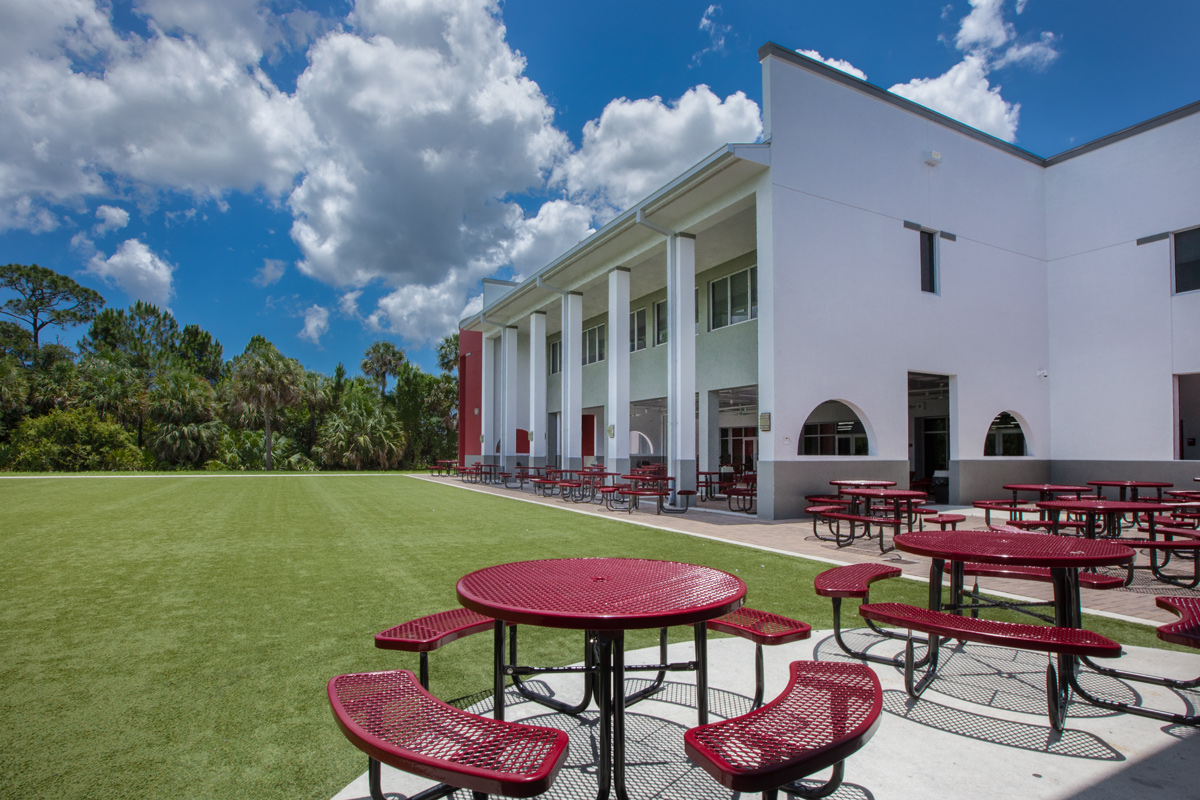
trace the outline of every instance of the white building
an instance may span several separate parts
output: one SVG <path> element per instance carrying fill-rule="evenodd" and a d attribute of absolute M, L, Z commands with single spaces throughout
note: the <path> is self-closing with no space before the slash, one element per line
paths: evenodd
<path fill-rule="evenodd" d="M 518 285 L 486 281 L 484 312 L 462 322 L 461 456 L 466 460 L 576 465 L 596 458 L 622 471 L 633 461 L 666 460 L 681 489 L 725 458 L 752 463 L 758 473 L 760 518 L 800 516 L 806 494 L 827 492 L 832 478 L 935 479 L 950 502 L 1005 496 L 1002 483 L 1118 479 L 1167 480 L 1188 489 L 1199 472 L 1200 383 L 1200 102 L 1050 158 L 1041 158 L 778 45 L 760 49 L 764 84 L 764 142 L 723 147 Z"/>

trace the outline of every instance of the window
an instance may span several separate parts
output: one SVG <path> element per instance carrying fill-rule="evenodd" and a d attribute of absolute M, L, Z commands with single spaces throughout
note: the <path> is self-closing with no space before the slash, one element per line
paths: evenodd
<path fill-rule="evenodd" d="M 549 350 L 548 355 L 548 374 L 557 374 L 561 372 L 561 367 L 562 363 L 561 356 L 561 351 L 562 341 L 556 341 L 550 342 L 548 346 Z"/>
<path fill-rule="evenodd" d="M 666 299 L 655 303 L 653 307 L 654 311 L 654 342 L 655 346 L 667 343 L 668 339 L 668 309 Z"/>
<path fill-rule="evenodd" d="M 710 322 L 709 329 L 713 330 L 757 318 L 757 271 L 755 266 L 726 277 L 710 282 Z"/>
<path fill-rule="evenodd" d="M 936 249 L 935 232 L 920 230 L 921 286 L 921 291 L 936 294 L 937 290 Z"/>
<path fill-rule="evenodd" d="M 1200 227 L 1174 234 L 1175 286 L 1175 292 L 1179 293 L 1200 290 Z"/>
<path fill-rule="evenodd" d="M 604 323 L 583 331 L 582 347 L 583 355 L 582 364 L 587 365 L 605 360 L 605 327 Z"/>
<path fill-rule="evenodd" d="M 868 455 L 868 440 L 860 420 L 834 422 L 810 423 L 803 425 L 802 455 L 814 455 L 863 456 Z"/>
<path fill-rule="evenodd" d="M 635 311 L 630 314 L 630 352 L 643 350 L 647 347 L 646 312 L 646 308 L 642 308 Z"/>
<path fill-rule="evenodd" d="M 984 456 L 1026 456 L 1026 447 L 1024 435 L 1018 420 L 1007 412 L 1002 412 L 993 420 L 985 440 Z"/>

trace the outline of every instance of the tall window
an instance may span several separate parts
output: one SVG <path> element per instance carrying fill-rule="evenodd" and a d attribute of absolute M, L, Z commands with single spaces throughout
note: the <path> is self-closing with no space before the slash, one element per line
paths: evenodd
<path fill-rule="evenodd" d="M 647 330 L 646 309 L 642 308 L 635 311 L 630 314 L 630 351 L 633 352 L 643 350 L 647 347 Z"/>
<path fill-rule="evenodd" d="M 720 464 L 730 464 L 739 469 L 754 470 L 757 457 L 757 443 L 758 429 L 754 427 L 719 428 L 721 453 Z"/>
<path fill-rule="evenodd" d="M 668 309 L 666 299 L 655 303 L 653 307 L 654 311 L 654 342 L 655 346 L 667 343 L 668 339 Z"/>
<path fill-rule="evenodd" d="M 936 234 L 928 231 L 920 231 L 921 285 L 921 291 L 931 293 L 937 293 L 936 245 Z"/>
<path fill-rule="evenodd" d="M 562 361 L 561 357 L 562 349 L 562 343 L 560 339 L 559 341 L 550 342 L 548 346 L 548 370 L 549 374 L 557 374 L 561 372 Z"/>
<path fill-rule="evenodd" d="M 605 360 L 605 327 L 604 323 L 583 331 L 582 347 L 583 353 L 582 365 L 587 365 Z"/>
<path fill-rule="evenodd" d="M 757 271 L 755 266 L 723 278 L 710 282 L 710 322 L 709 329 L 713 330 L 757 318 Z"/>
<path fill-rule="evenodd" d="M 1200 289 L 1200 227 L 1174 234 L 1175 286 L 1176 293 L 1188 292 Z"/>

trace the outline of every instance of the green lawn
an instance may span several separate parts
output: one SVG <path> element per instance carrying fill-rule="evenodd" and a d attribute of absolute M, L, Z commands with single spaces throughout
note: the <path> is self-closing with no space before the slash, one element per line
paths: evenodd
<path fill-rule="evenodd" d="M 416 666 L 416 657 L 373 648 L 373 633 L 415 616 L 455 606 L 454 581 L 469 570 L 500 562 L 547 557 L 616 555 L 681 560 L 733 571 L 747 580 L 749 603 L 830 628 L 830 603 L 812 592 L 812 578 L 827 565 L 435 485 L 394 474 L 0 480 L 2 556 L 0 566 L 0 798 L 309 798 L 325 800 L 365 769 L 365 759 L 336 731 L 324 694 L 325 682 L 336 673 Z M 432 655 L 433 692 L 447 700 L 490 686 L 490 637 L 479 635 Z M 581 659 L 579 635 L 526 628 L 522 661 L 568 663 Z M 1152 628 L 1090 618 L 1089 627 L 1128 644 L 1157 646 Z M 926 589 L 911 580 L 878 583 L 872 598 L 924 604 Z M 650 633 L 632 638 L 633 648 L 651 643 Z"/>

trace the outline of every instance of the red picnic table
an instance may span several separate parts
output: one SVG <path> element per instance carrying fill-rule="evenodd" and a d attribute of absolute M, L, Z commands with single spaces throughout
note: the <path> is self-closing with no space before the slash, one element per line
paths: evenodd
<path fill-rule="evenodd" d="M 1174 483 L 1166 482 L 1119 480 L 1114 481 L 1108 480 L 1100 480 L 1096 481 L 1087 481 L 1088 485 L 1096 487 L 1096 497 L 1104 499 L 1103 488 L 1119 488 L 1119 501 L 1126 501 L 1128 497 L 1134 501 L 1139 501 L 1139 489 L 1156 489 L 1156 500 L 1161 501 L 1163 489 L 1173 487 Z"/>
<path fill-rule="evenodd" d="M 638 671 L 695 670 L 699 724 L 708 723 L 707 635 L 706 622 L 741 607 L 747 588 L 741 579 L 720 570 L 684 563 L 625 558 L 579 558 L 518 562 L 485 568 L 464 576 L 457 584 L 457 596 L 464 607 L 495 618 L 494 711 L 495 719 L 504 719 L 505 677 L 518 672 L 527 675 L 548 670 L 505 663 L 505 626 L 509 624 L 591 631 L 598 635 L 596 662 L 600 739 L 598 798 L 608 798 L 611 787 L 618 798 L 627 798 L 625 752 L 625 694 L 624 631 L 694 625 L 695 664 L 659 664 L 639 666 Z M 594 671 L 586 665 L 578 671 Z M 538 695 L 526 694 L 539 702 Z"/>
<path fill-rule="evenodd" d="M 888 480 L 846 480 L 841 479 L 828 481 L 830 484 L 838 487 L 838 491 L 839 495 L 843 493 L 843 489 L 887 488 L 894 487 L 897 482 Z"/>
<path fill-rule="evenodd" d="M 1150 538 L 1154 536 L 1154 513 L 1173 509 L 1171 505 L 1147 502 L 1116 501 L 1090 498 L 1078 498 L 1036 502 L 1037 508 L 1048 511 L 1053 533 L 1059 533 L 1059 524 L 1060 514 L 1064 512 L 1084 515 L 1086 520 L 1084 535 L 1088 538 L 1095 538 L 1102 532 L 1111 537 L 1119 537 L 1121 519 L 1124 514 L 1145 514 L 1150 518 L 1148 523 Z M 1097 522 L 1102 519 L 1104 526 L 1098 527 Z"/>
<path fill-rule="evenodd" d="M 877 488 L 852 488 L 841 490 L 842 494 L 855 498 L 861 498 L 865 500 L 863 511 L 863 516 L 870 516 L 870 501 L 873 499 L 892 502 L 894 517 L 897 522 L 903 521 L 906 525 L 906 529 L 911 532 L 913 519 L 913 504 L 927 499 L 927 493 L 921 491 L 905 489 Z M 903 517 L 901 513 L 901 504 L 905 507 Z"/>
<path fill-rule="evenodd" d="M 1049 536 L 1042 534 L 998 532 L 983 537 L 971 532 L 947 531 L 926 531 L 898 535 L 895 540 L 898 550 L 931 558 L 930 610 L 940 609 L 944 561 L 951 561 L 951 603 L 960 604 L 966 563 L 1049 568 L 1054 589 L 1055 624 L 1047 632 L 1051 635 L 1062 629 L 1077 631 L 1081 638 L 1077 647 L 1082 648 L 1083 634 L 1079 582 L 1080 569 L 1131 564 L 1135 555 L 1134 550 L 1118 541 Z M 1094 681 L 1087 681 L 1087 689 L 1079 681 L 1080 664 L 1104 675 L 1121 680 L 1150 683 L 1182 689 L 1195 688 L 1200 679 L 1180 679 L 1134 673 L 1095 664 L 1087 654 L 1073 652 L 1069 648 L 1057 655 L 1058 667 L 1056 674 L 1048 667 L 1047 691 L 1051 698 L 1051 713 L 1058 716 L 1051 722 L 1060 731 L 1071 692 L 1089 704 L 1105 709 L 1186 725 L 1197 725 L 1200 720 L 1196 715 L 1179 714 L 1100 697 L 1093 693 Z M 941 637 L 930 635 L 930 650 L 936 650 Z M 929 660 L 937 663 L 935 654 Z"/>
<path fill-rule="evenodd" d="M 1012 491 L 1014 506 L 1019 502 L 1018 493 L 1023 492 L 1037 493 L 1040 501 L 1049 501 L 1055 499 L 1058 494 L 1075 494 L 1077 498 L 1084 494 L 1093 491 L 1087 486 L 1050 484 L 1032 484 L 1016 483 L 1016 484 L 1004 484 L 1002 488 Z"/>

